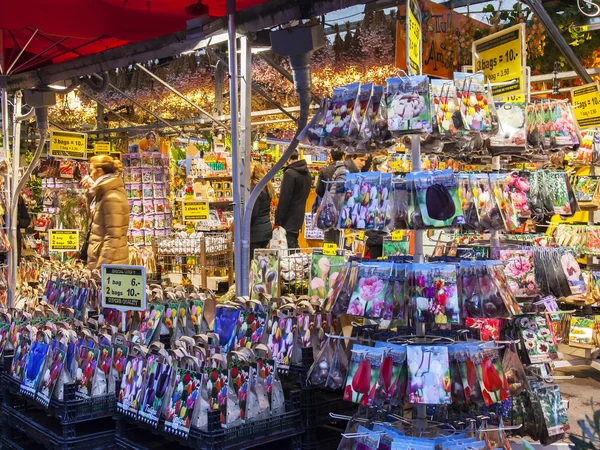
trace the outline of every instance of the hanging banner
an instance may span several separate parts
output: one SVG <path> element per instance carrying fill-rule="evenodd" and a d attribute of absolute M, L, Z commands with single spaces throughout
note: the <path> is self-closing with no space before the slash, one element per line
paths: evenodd
<path fill-rule="evenodd" d="M 94 144 L 94 152 L 96 155 L 105 154 L 109 155 L 112 153 L 112 149 L 111 142 L 107 141 L 99 141 Z"/>
<path fill-rule="evenodd" d="M 87 134 L 61 131 L 51 131 L 50 138 L 50 142 L 49 155 L 58 158 L 87 159 Z"/>
<path fill-rule="evenodd" d="M 525 24 L 521 23 L 473 42 L 472 49 L 473 60 L 472 64 L 475 72 L 483 71 L 485 77 L 492 85 L 492 93 L 495 98 L 500 98 L 525 92 L 524 80 L 525 56 Z"/>
<path fill-rule="evenodd" d="M 146 270 L 144 266 L 110 265 L 102 265 L 101 269 L 102 287 L 102 306 L 104 307 L 117 309 L 123 311 L 142 311 L 146 309 Z"/>
<path fill-rule="evenodd" d="M 51 229 L 49 232 L 49 251 L 67 252 L 80 250 L 79 239 L 79 231 L 71 229 Z"/>
<path fill-rule="evenodd" d="M 582 86 L 571 89 L 571 94 L 574 116 L 578 124 L 581 129 L 600 126 L 600 89 L 598 83 L 593 83 Z"/>
<path fill-rule="evenodd" d="M 407 0 L 406 17 L 406 56 L 408 72 L 411 75 L 422 75 L 422 40 L 421 17 L 421 12 L 417 0 Z"/>
<path fill-rule="evenodd" d="M 209 216 L 209 203 L 204 201 L 184 201 L 182 204 L 182 213 L 184 222 L 191 221 L 207 220 Z"/>

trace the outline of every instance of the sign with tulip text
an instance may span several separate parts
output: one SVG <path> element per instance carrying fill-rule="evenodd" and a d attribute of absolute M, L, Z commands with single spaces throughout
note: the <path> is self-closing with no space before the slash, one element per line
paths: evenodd
<path fill-rule="evenodd" d="M 421 12 L 417 0 L 407 0 L 406 17 L 406 40 L 407 64 L 408 72 L 412 75 L 421 75 L 422 71 L 422 39 L 421 16 Z"/>
<path fill-rule="evenodd" d="M 600 89 L 598 83 L 592 83 L 586 85 L 574 88 L 571 91 L 573 110 L 574 116 L 580 128 L 600 127 Z"/>
<path fill-rule="evenodd" d="M 80 247 L 79 242 L 79 231 L 71 229 L 53 229 L 49 231 L 49 251 L 55 251 L 62 252 L 79 251 Z"/>
<path fill-rule="evenodd" d="M 509 95 L 522 93 L 526 90 L 524 86 L 525 50 L 525 24 L 519 24 L 473 42 L 472 46 L 473 66 L 475 72 L 483 71 L 485 77 L 492 85 L 492 93 L 495 98 L 505 97 Z"/>
<path fill-rule="evenodd" d="M 142 311 L 146 309 L 146 269 L 142 266 L 116 265 L 102 265 L 101 269 L 102 287 L 102 306 L 123 311 Z"/>
<path fill-rule="evenodd" d="M 207 220 L 209 216 L 209 203 L 204 201 L 184 201 L 182 205 L 183 222 L 192 221 Z"/>
<path fill-rule="evenodd" d="M 337 253 L 337 245 L 334 243 L 324 243 L 323 248 L 323 255 L 331 256 L 335 256 Z"/>
<path fill-rule="evenodd" d="M 61 131 L 51 131 L 50 142 L 49 155 L 58 158 L 87 159 L 87 134 Z"/>
<path fill-rule="evenodd" d="M 94 144 L 94 152 L 96 155 L 105 154 L 110 155 L 112 151 L 112 147 L 110 142 L 108 141 L 99 141 Z"/>

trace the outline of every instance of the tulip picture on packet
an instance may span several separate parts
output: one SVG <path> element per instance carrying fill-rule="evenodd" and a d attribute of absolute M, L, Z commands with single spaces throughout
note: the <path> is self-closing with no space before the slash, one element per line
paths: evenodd
<path fill-rule="evenodd" d="M 51 397 L 63 367 L 65 356 L 64 350 L 60 349 L 56 341 L 55 340 L 56 345 L 52 351 L 52 360 L 50 366 L 45 368 L 40 387 L 36 395 L 36 400 L 43 406 L 47 408 L 50 402 Z"/>
<path fill-rule="evenodd" d="M 21 384 L 20 389 L 21 393 L 30 397 L 31 399 L 35 397 L 36 392 L 45 362 L 48 351 L 49 345 L 41 342 L 34 341 L 29 352 L 29 356 Z"/>
<path fill-rule="evenodd" d="M 407 358 L 409 382 L 408 391 L 408 402 L 412 404 L 451 404 L 450 374 L 449 365 L 448 348 L 444 346 L 429 346 L 409 345 L 407 348 Z"/>
<path fill-rule="evenodd" d="M 346 384 L 344 391 L 343 400 L 350 401 L 363 405 L 369 405 L 373 403 L 376 385 L 379 375 L 380 368 L 383 360 L 389 351 L 387 348 L 374 348 L 361 345 L 354 345 L 351 352 L 351 357 Z"/>
<path fill-rule="evenodd" d="M 199 395 L 199 391 L 202 379 L 202 374 L 185 369 L 177 369 L 176 377 L 172 396 L 170 400 L 165 423 L 165 431 L 187 439 L 191 425 L 191 420 Z"/>
<path fill-rule="evenodd" d="M 76 394 L 77 398 L 87 399 L 91 398 L 94 377 L 99 357 L 99 350 L 95 348 L 90 348 L 82 345 L 80 352 L 80 357 L 79 368 L 77 369 L 76 378 L 78 384 Z"/>
<path fill-rule="evenodd" d="M 156 354 L 148 356 L 145 391 L 143 394 L 143 399 L 140 406 L 140 410 L 138 415 L 138 419 L 151 425 L 152 427 L 157 428 L 165 394 L 166 394 L 173 368 L 170 364 L 160 361 Z"/>

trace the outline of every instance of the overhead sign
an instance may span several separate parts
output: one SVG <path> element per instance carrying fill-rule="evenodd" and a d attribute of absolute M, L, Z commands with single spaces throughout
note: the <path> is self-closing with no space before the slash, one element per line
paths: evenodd
<path fill-rule="evenodd" d="M 87 159 L 87 134 L 61 131 L 51 131 L 50 140 L 50 147 L 49 152 L 50 156 L 60 158 Z"/>
<path fill-rule="evenodd" d="M 600 89 L 598 83 L 593 83 L 574 88 L 571 91 L 573 110 L 574 116 L 578 124 L 581 129 L 600 126 Z"/>
<path fill-rule="evenodd" d="M 182 213 L 184 222 L 190 221 L 207 220 L 209 216 L 209 203 L 204 201 L 184 201 L 182 205 Z"/>
<path fill-rule="evenodd" d="M 524 79 L 525 59 L 526 55 L 525 48 L 525 24 L 521 23 L 473 42 L 472 47 L 473 67 L 475 72 L 483 71 L 485 77 L 492 85 L 492 93 L 495 99 L 525 92 Z"/>
<path fill-rule="evenodd" d="M 123 311 L 141 311 L 146 309 L 146 269 L 142 266 L 114 265 L 102 265 L 101 271 L 102 285 L 102 306 L 104 307 L 117 309 Z"/>
<path fill-rule="evenodd" d="M 94 144 L 94 152 L 96 155 L 105 154 L 110 155 L 112 151 L 112 147 L 111 142 L 107 141 L 99 141 Z"/>
<path fill-rule="evenodd" d="M 71 251 L 77 251 L 80 249 L 79 240 L 79 231 L 72 229 L 51 229 L 49 232 L 49 251 L 62 251 L 66 252 Z"/>
<path fill-rule="evenodd" d="M 409 74 L 414 75 L 421 75 L 422 71 L 422 40 L 421 17 L 421 13 L 418 2 L 415 0 L 407 0 L 406 17 L 406 46 L 407 55 L 406 59 L 408 63 L 407 65 Z"/>

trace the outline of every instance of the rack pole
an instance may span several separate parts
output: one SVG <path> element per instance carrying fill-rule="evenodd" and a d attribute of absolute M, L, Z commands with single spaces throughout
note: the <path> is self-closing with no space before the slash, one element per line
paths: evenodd
<path fill-rule="evenodd" d="M 499 234 L 498 230 L 491 230 L 490 233 L 490 245 L 491 249 L 497 248 L 500 247 L 499 238 Z M 500 156 L 494 156 L 492 159 L 492 171 L 497 172 L 499 172 L 501 168 L 500 160 Z"/>
<path fill-rule="evenodd" d="M 9 163 L 9 167 L 11 167 L 10 160 L 9 128 L 10 126 L 8 95 L 8 91 L 3 87 L 0 92 L 1 94 L 1 100 L 2 118 L 3 152 L 4 156 Z M 10 212 L 10 206 L 12 199 L 12 193 L 10 171 L 5 177 L 4 186 L 6 206 L 5 223 L 7 234 L 10 229 L 13 218 Z M 13 300 L 16 290 L 16 286 L 11 283 L 10 274 L 11 267 L 17 262 L 12 259 L 12 252 L 8 251 L 7 256 L 8 295 L 7 303 L 10 308 L 13 304 Z"/>

